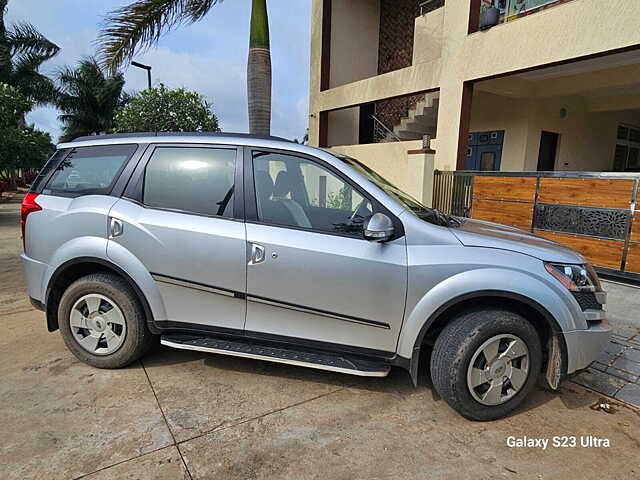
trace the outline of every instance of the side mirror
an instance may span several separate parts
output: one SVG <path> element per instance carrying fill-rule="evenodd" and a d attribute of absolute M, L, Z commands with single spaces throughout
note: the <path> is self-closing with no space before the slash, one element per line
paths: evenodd
<path fill-rule="evenodd" d="M 370 241 L 381 242 L 386 242 L 393 236 L 394 230 L 393 222 L 391 220 L 388 216 L 382 213 L 376 213 L 367 219 L 364 226 L 364 238 Z"/>

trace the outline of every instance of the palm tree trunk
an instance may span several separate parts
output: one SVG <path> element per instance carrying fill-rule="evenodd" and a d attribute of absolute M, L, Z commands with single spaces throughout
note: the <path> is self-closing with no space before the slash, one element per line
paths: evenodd
<path fill-rule="evenodd" d="M 251 23 L 250 44 L 248 59 L 247 76 L 248 102 L 249 130 L 251 134 L 264 135 L 270 135 L 271 117 L 271 86 L 272 82 L 268 17 L 266 5 L 266 0 L 253 0 L 252 7 Z"/>

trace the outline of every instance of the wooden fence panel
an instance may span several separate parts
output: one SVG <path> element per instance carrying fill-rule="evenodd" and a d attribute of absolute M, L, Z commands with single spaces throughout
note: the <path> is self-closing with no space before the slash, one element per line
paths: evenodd
<path fill-rule="evenodd" d="M 537 178 L 533 177 L 504 177 L 479 176 L 475 177 L 473 196 L 480 199 L 507 200 L 530 202 L 535 202 Z"/>
<path fill-rule="evenodd" d="M 598 266 L 619 270 L 621 265 L 624 243 L 623 241 L 596 238 L 566 234 L 554 233 L 543 231 L 534 230 L 534 234 L 544 237 L 562 244 L 577 251 L 586 257 L 592 263 Z"/>
<path fill-rule="evenodd" d="M 626 264 L 625 271 L 627 272 L 636 273 L 640 274 L 640 244 L 631 244 L 628 251 Z"/>
<path fill-rule="evenodd" d="M 582 178 L 553 178 L 542 177 L 540 181 L 540 185 L 538 201 L 542 203 L 602 207 L 625 209 L 629 209 L 634 184 L 634 180 Z"/>
<path fill-rule="evenodd" d="M 630 238 L 631 243 L 632 242 L 640 242 L 640 211 L 635 211 Z"/>
<path fill-rule="evenodd" d="M 472 218 L 502 224 L 515 226 L 527 230 L 531 229 L 533 213 L 533 204 L 488 200 L 484 200 L 474 199 L 472 207 Z"/>

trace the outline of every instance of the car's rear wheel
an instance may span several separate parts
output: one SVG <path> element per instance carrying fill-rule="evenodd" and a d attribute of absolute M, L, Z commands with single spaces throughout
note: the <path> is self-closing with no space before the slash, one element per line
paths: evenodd
<path fill-rule="evenodd" d="M 431 358 L 431 373 L 434 386 L 442 398 L 453 408 L 467 418 L 480 421 L 494 420 L 506 416 L 521 404 L 534 387 L 541 368 L 542 356 L 540 339 L 534 327 L 523 317 L 513 312 L 500 310 L 474 310 L 460 315 L 445 327 L 436 340 Z"/>
<path fill-rule="evenodd" d="M 80 278 L 69 286 L 62 296 L 58 310 L 58 321 L 65 344 L 78 359 L 90 365 L 100 368 L 121 368 L 141 358 L 153 344 L 154 337 L 147 328 L 145 314 L 135 294 L 127 282 L 114 274 L 97 273 Z"/>

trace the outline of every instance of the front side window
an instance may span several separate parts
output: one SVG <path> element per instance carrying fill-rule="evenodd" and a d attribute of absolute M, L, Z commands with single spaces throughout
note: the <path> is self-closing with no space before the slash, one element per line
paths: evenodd
<path fill-rule="evenodd" d="M 150 207 L 172 210 L 203 215 L 233 217 L 234 177 L 236 157 L 236 149 L 185 147 L 158 147 L 154 152 L 145 169 L 143 197 L 143 203 Z"/>
<path fill-rule="evenodd" d="M 373 213 L 371 202 L 338 175 L 312 161 L 291 155 L 262 152 L 253 152 L 253 165 L 258 219 L 265 223 L 303 228 L 331 233 L 339 233 L 361 237 L 364 220 Z"/>
<path fill-rule="evenodd" d="M 55 173 L 41 193 L 54 195 L 58 194 L 75 195 L 104 195 L 110 193 L 119 173 L 129 159 L 137 149 L 137 145 L 113 145 L 107 146 L 77 147 L 57 166 Z"/>

